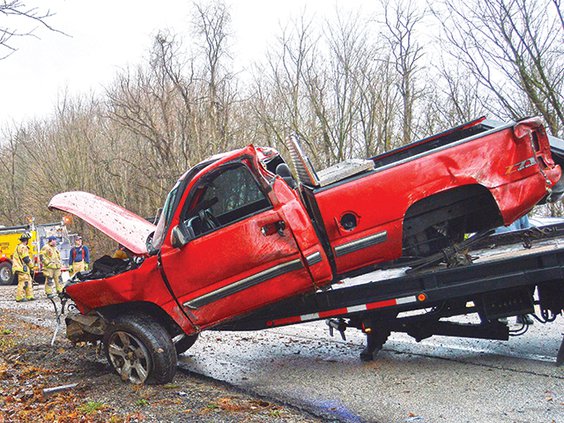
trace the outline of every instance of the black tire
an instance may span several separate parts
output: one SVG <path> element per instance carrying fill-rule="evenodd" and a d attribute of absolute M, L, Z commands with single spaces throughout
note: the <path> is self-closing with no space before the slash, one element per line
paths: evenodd
<path fill-rule="evenodd" d="M 7 262 L 1 262 L 0 265 L 0 285 L 10 285 L 14 283 L 14 279 L 15 279 L 13 276 L 11 263 Z"/>
<path fill-rule="evenodd" d="M 107 327 L 103 340 L 104 349 L 109 363 L 123 381 L 135 384 L 151 383 L 156 384 L 163 384 L 171 382 L 176 372 L 177 360 L 176 352 L 170 336 L 165 328 L 148 316 L 135 314 L 119 316 Z"/>
<path fill-rule="evenodd" d="M 185 352 L 194 345 L 200 334 L 197 333 L 193 335 L 180 335 L 177 337 L 173 338 L 173 342 L 176 350 L 177 356 Z"/>

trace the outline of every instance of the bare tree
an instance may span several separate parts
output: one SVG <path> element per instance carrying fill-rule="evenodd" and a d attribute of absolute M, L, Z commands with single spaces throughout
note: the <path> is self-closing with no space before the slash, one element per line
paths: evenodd
<path fill-rule="evenodd" d="M 429 68 L 433 70 L 432 79 L 426 83 L 430 88 L 421 100 L 421 109 L 425 111 L 420 118 L 421 123 L 420 128 L 422 136 L 436 133 L 487 114 L 484 104 L 487 104 L 491 94 L 471 78 L 467 78 L 467 72 L 462 68 L 446 65 L 443 60 L 439 60 L 437 66 Z"/>
<path fill-rule="evenodd" d="M 397 84 L 397 74 L 387 51 L 383 49 L 378 49 L 371 61 L 373 65 L 360 70 L 356 77 L 359 85 L 358 116 L 358 123 L 361 134 L 361 151 L 358 155 L 362 157 L 370 157 L 388 150 L 392 148 L 397 137 L 397 117 L 401 108 L 398 101 L 398 92 L 395 88 Z"/>
<path fill-rule="evenodd" d="M 398 88 L 402 103 L 402 142 L 405 144 L 411 141 L 415 132 L 414 123 L 414 112 L 415 102 L 421 97 L 423 90 L 418 85 L 418 75 L 422 69 L 421 62 L 424 54 L 422 44 L 418 42 L 416 33 L 424 18 L 424 12 L 420 11 L 412 0 L 394 0 L 393 4 L 388 0 L 381 0 L 384 12 L 384 23 L 387 30 L 383 35 L 389 44 L 398 77 Z"/>
<path fill-rule="evenodd" d="M 20 129 L 16 128 L 4 129 L 4 134 L 5 141 L 0 152 L 0 180 L 4 181 L 0 186 L 2 192 L 0 206 L 0 211 L 4 221 L 13 222 L 23 217 L 19 206 L 24 197 L 20 194 L 20 190 L 22 183 L 21 168 L 18 156 L 22 147 L 22 136 L 25 135 Z"/>
<path fill-rule="evenodd" d="M 25 37 L 37 37 L 36 33 L 38 27 L 42 27 L 51 31 L 60 32 L 54 28 L 48 23 L 48 19 L 55 14 L 49 10 L 41 10 L 37 7 L 27 6 L 25 1 L 19 0 L 0 0 L 0 16 L 4 16 L 4 23 L 0 24 L 0 60 L 4 59 L 17 51 L 17 39 Z"/>
<path fill-rule="evenodd" d="M 390 57 L 389 44 L 383 45 L 368 34 L 366 21 L 361 25 L 362 17 L 355 15 L 344 16 L 337 13 L 336 20 L 324 22 L 324 32 L 318 33 L 313 22 L 304 16 L 293 22 L 293 26 L 284 28 L 277 44 L 270 49 L 267 66 L 262 67 L 256 79 L 256 93 L 252 96 L 259 119 L 263 124 L 264 131 L 277 141 L 279 149 L 287 131 L 296 131 L 300 133 L 314 163 L 319 166 L 327 166 L 350 157 L 370 156 L 391 147 L 395 141 L 394 127 L 398 115 L 396 83 L 398 79 Z"/>
<path fill-rule="evenodd" d="M 132 166 L 143 166 L 147 174 L 157 181 L 170 183 L 192 163 L 200 158 L 196 132 L 194 126 L 197 95 L 194 91 L 194 73 L 188 72 L 188 77 L 184 77 L 184 67 L 178 59 L 177 50 L 178 45 L 175 38 L 160 32 L 155 39 L 148 67 L 139 67 L 134 70 L 130 69 L 120 74 L 111 88 L 107 89 L 109 118 L 133 135 L 132 140 L 136 146 L 136 155 L 126 158 Z M 142 153 L 146 158 L 139 162 L 133 158 Z"/>
<path fill-rule="evenodd" d="M 435 8 L 435 15 L 440 19 L 445 37 L 444 47 L 456 60 L 459 66 L 463 66 L 476 82 L 489 90 L 497 98 L 497 103 L 484 105 L 493 113 L 504 114 L 516 119 L 533 114 L 541 114 L 552 134 L 561 134 L 564 127 L 564 50 L 562 41 L 564 34 L 559 0 L 473 0 L 462 3 L 444 0 L 442 9 Z"/>
<path fill-rule="evenodd" d="M 275 44 L 270 48 L 266 58 L 266 63 L 256 68 L 254 89 L 250 96 L 254 111 L 261 123 L 266 138 L 271 140 L 279 149 L 284 150 L 284 140 L 287 134 L 292 131 L 297 131 L 303 134 L 306 142 L 319 135 L 316 130 L 315 115 L 311 106 L 304 83 L 306 75 L 314 75 L 313 66 L 314 58 L 318 57 L 317 48 L 318 36 L 313 32 L 311 20 L 303 16 L 298 21 L 294 21 L 292 26 L 283 29 Z M 329 154 L 326 149 L 310 149 L 314 153 L 313 158 L 316 163 L 323 162 L 322 156 Z"/>
<path fill-rule="evenodd" d="M 211 2 L 203 2 L 195 3 L 193 22 L 195 36 L 198 43 L 199 52 L 204 58 L 203 63 L 205 71 L 203 77 L 207 84 L 208 109 L 212 139 L 213 143 L 222 150 L 229 144 L 229 118 L 230 106 L 233 100 L 230 83 L 233 77 L 226 62 L 230 59 L 229 52 L 229 35 L 231 18 L 228 8 L 222 0 L 215 0 Z"/>

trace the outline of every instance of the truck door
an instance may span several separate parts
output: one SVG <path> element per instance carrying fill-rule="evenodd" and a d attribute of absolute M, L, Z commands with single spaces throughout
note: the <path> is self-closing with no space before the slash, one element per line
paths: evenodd
<path fill-rule="evenodd" d="M 296 294 L 314 290 L 314 277 L 323 283 L 330 279 L 330 272 L 326 257 L 301 204 L 301 211 L 296 203 L 297 197 L 292 198 L 291 190 L 280 185 L 283 181 L 277 179 L 270 190 L 258 182 L 260 177 L 250 160 L 241 158 L 210 170 L 191 185 L 181 210 L 178 222 L 169 235 L 172 245 L 163 245 L 161 260 L 164 272 L 173 292 L 196 326 L 203 328 Z M 310 268 L 317 272 L 313 277 Z"/>

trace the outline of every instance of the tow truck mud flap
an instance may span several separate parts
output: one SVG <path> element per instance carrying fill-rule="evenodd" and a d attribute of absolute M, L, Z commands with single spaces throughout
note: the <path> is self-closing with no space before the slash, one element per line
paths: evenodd
<path fill-rule="evenodd" d="M 528 287 L 523 287 L 506 291 L 497 291 L 481 295 L 482 309 L 487 320 L 493 320 L 499 318 L 517 315 L 522 315 L 534 313 L 532 293 Z"/>
<path fill-rule="evenodd" d="M 558 315 L 564 308 L 564 286 L 561 280 L 555 280 L 544 283 L 538 287 L 538 292 L 541 305 L 544 309 L 551 310 L 553 314 Z"/>

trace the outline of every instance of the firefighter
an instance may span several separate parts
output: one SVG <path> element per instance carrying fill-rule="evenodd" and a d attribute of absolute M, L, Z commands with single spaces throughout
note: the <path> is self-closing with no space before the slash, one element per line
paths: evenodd
<path fill-rule="evenodd" d="M 60 253 L 56 246 L 57 244 L 57 238 L 51 235 L 48 239 L 48 243 L 40 250 L 40 255 L 43 266 L 43 273 L 45 276 L 45 293 L 48 298 L 53 298 L 55 295 L 54 288 L 57 293 L 61 293 L 63 287 L 61 281 L 61 269 L 62 265 Z"/>
<path fill-rule="evenodd" d="M 129 251 L 121 244 L 119 244 L 117 250 L 113 253 L 112 258 L 117 259 L 125 260 L 130 258 Z"/>
<path fill-rule="evenodd" d="M 31 274 L 32 270 L 32 264 L 29 252 L 28 243 L 32 236 L 29 232 L 25 232 L 20 237 L 20 242 L 14 252 L 13 257 L 12 268 L 18 282 L 16 292 L 16 302 L 34 301 L 34 297 Z"/>
<path fill-rule="evenodd" d="M 81 237 L 77 236 L 75 240 L 75 246 L 71 249 L 69 257 L 69 269 L 71 274 L 79 272 L 88 270 L 90 259 L 89 251 L 88 247 L 84 245 Z"/>

